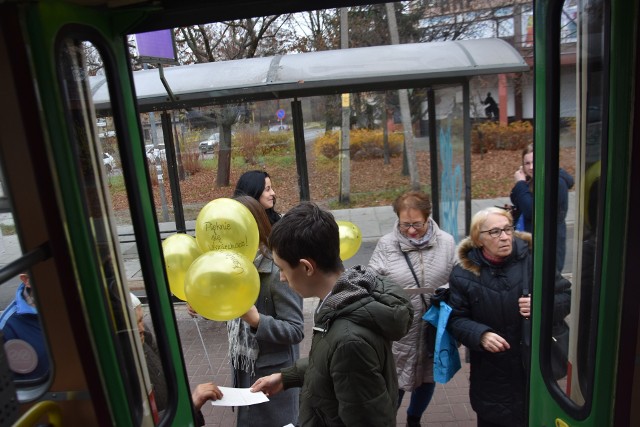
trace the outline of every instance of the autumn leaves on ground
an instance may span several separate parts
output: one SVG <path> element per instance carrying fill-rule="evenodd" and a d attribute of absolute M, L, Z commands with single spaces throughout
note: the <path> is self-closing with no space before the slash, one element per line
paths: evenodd
<path fill-rule="evenodd" d="M 296 166 L 282 166 L 275 164 L 257 164 L 232 167 L 229 187 L 216 188 L 216 170 L 204 168 L 180 182 L 180 189 L 185 211 L 185 219 L 192 220 L 206 203 L 219 197 L 231 197 L 236 182 L 241 174 L 248 170 L 263 169 L 269 173 L 278 197 L 277 210 L 284 212 L 299 202 L 299 191 Z M 386 165 L 382 159 L 351 160 L 350 177 L 351 205 L 346 207 L 380 206 L 389 205 L 396 196 L 410 187 L 410 178 L 402 174 L 402 157 L 395 157 Z M 482 199 L 508 196 L 514 183 L 513 179 L 514 173 L 521 163 L 521 151 L 496 150 L 482 154 L 472 154 L 471 167 L 472 199 Z M 338 201 L 340 184 L 337 158 L 330 161 L 322 158 L 319 162 L 311 156 L 308 160 L 309 180 L 311 200 L 326 208 L 339 209 Z M 430 164 L 427 152 L 418 152 L 418 167 L 420 183 L 428 191 L 430 187 Z M 571 148 L 561 148 L 560 165 L 575 177 L 575 150 Z M 112 193 L 115 212 L 127 209 L 126 196 Z M 153 188 L 155 202 L 159 212 L 162 204 L 158 185 L 154 183 Z M 171 213 L 171 192 L 168 180 L 165 177 L 165 195 Z"/>

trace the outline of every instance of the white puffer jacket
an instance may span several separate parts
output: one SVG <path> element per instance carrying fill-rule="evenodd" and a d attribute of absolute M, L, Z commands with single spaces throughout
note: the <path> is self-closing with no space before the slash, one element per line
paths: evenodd
<path fill-rule="evenodd" d="M 429 301 L 429 297 L 439 287 L 448 283 L 449 276 L 456 262 L 455 243 L 451 235 L 441 230 L 433 220 L 429 218 L 429 227 L 433 227 L 434 231 L 427 245 L 421 249 L 415 247 L 398 229 L 398 220 L 395 224 L 393 231 L 380 238 L 369 262 L 369 266 L 382 276 L 386 276 L 394 283 L 406 289 L 416 289 L 418 287 L 402 252 L 406 252 L 420 283 L 420 287 L 429 290 L 424 294 L 424 300 Z M 420 295 L 409 295 L 414 308 L 414 319 L 409 332 L 401 340 L 393 342 L 393 351 L 398 377 L 399 388 L 406 391 L 412 391 L 424 382 L 433 383 L 433 358 L 427 354 L 425 339 L 427 324 L 421 317 L 427 309 Z"/>

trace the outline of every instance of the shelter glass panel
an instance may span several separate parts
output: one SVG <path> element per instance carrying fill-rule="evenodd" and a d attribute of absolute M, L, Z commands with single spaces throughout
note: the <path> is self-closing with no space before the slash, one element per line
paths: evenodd
<path fill-rule="evenodd" d="M 437 158 L 434 164 L 437 168 L 438 183 L 436 184 L 438 188 L 432 188 L 432 194 L 439 194 L 439 224 L 440 228 L 452 235 L 457 243 L 464 234 L 465 190 L 465 153 L 463 93 L 462 84 L 434 86 L 435 104 L 435 117 Z"/>

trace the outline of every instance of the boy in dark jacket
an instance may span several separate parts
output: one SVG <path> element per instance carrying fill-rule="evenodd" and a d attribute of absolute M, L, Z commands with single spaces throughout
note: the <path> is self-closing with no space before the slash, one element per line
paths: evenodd
<path fill-rule="evenodd" d="M 390 343 L 406 334 L 411 324 L 413 313 L 412 306 L 401 288 L 382 281 L 370 270 L 362 265 L 345 270 L 339 256 L 340 241 L 338 227 L 332 214 L 311 203 L 303 203 L 291 209 L 274 227 L 269 240 L 274 260 L 281 272 L 281 280 L 287 283 L 304 298 L 318 297 L 320 302 L 315 315 L 310 357 L 299 360 L 294 366 L 258 380 L 252 387 L 252 391 L 263 391 L 268 397 L 290 387 L 301 387 L 299 422 L 301 426 L 395 426 L 398 384 Z"/>

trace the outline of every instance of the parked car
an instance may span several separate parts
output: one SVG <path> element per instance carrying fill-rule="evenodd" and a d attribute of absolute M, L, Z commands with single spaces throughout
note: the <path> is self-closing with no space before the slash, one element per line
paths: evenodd
<path fill-rule="evenodd" d="M 145 152 L 147 159 L 149 163 L 154 163 L 153 152 L 154 145 L 152 144 L 148 144 L 146 145 L 145 146 Z"/>
<path fill-rule="evenodd" d="M 289 125 L 283 124 L 282 125 L 278 124 L 279 125 L 273 125 L 268 128 L 269 132 L 280 132 L 289 131 L 290 129 Z"/>
<path fill-rule="evenodd" d="M 219 143 L 220 139 L 220 135 L 218 132 L 214 132 L 214 133 L 210 135 L 208 139 L 203 141 L 199 143 L 199 149 L 202 154 L 213 153 L 217 147 Z"/>
<path fill-rule="evenodd" d="M 115 167 L 115 161 L 113 157 L 109 154 L 107 153 L 103 153 L 103 163 L 107 172 L 107 173 L 111 173 L 112 171 Z"/>
<path fill-rule="evenodd" d="M 166 150 L 164 144 L 158 144 L 157 147 L 151 144 L 145 145 L 146 154 L 148 161 L 153 164 L 155 163 L 157 159 L 162 161 L 166 161 Z"/>

